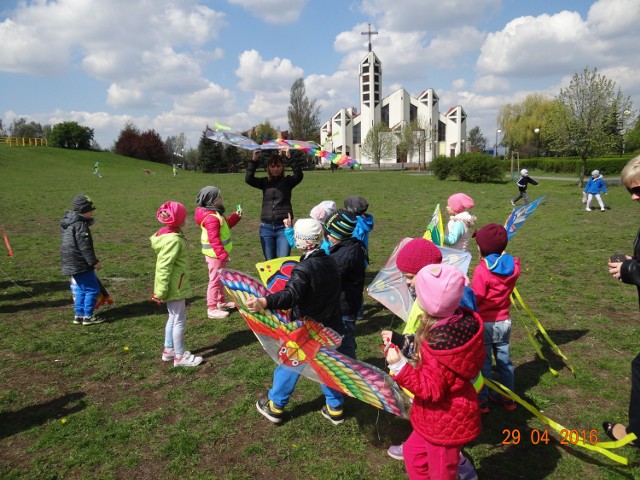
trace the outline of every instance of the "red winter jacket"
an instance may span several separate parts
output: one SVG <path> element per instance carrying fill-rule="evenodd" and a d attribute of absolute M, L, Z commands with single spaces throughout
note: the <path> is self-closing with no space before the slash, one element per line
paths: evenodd
<path fill-rule="evenodd" d="M 228 256 L 220 238 L 220 223 L 218 219 L 215 215 L 212 215 L 213 211 L 205 209 L 201 207 L 197 207 L 194 214 L 195 222 L 200 226 L 204 219 L 203 227 L 207 230 L 209 242 L 215 253 L 217 258 L 224 261 Z M 225 219 L 230 229 L 234 227 L 239 222 L 241 218 L 235 211 L 232 215 Z"/>
<path fill-rule="evenodd" d="M 503 255 L 490 255 L 480 261 L 474 270 L 471 287 L 475 294 L 479 314 L 484 322 L 495 322 L 510 319 L 510 296 L 514 289 L 521 270 L 519 259 L 503 252 Z"/>
<path fill-rule="evenodd" d="M 458 309 L 452 317 L 441 320 L 435 325 L 430 334 L 437 330 L 446 334 L 449 338 L 437 341 L 433 346 L 424 341 L 421 347 L 422 365 L 416 368 L 407 363 L 398 374 L 394 376 L 398 384 L 414 393 L 414 402 L 411 409 L 410 420 L 414 430 L 430 442 L 437 445 L 450 446 L 465 444 L 478 436 L 481 429 L 481 421 L 476 392 L 471 382 L 478 374 L 485 359 L 485 350 L 483 336 L 483 324 L 479 315 L 469 310 Z M 463 321 L 475 330 L 470 340 L 459 346 L 448 348 L 447 344 L 461 335 L 458 327 Z"/>

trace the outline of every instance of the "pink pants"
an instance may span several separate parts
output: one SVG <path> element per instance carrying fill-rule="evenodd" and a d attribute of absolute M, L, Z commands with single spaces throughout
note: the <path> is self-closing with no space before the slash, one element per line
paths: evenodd
<path fill-rule="evenodd" d="M 225 301 L 224 289 L 219 276 L 218 271 L 221 268 L 225 268 L 228 262 L 228 259 L 221 261 L 217 258 L 213 258 L 205 255 L 205 258 L 208 266 L 209 276 L 209 281 L 207 291 L 207 302 L 208 308 L 213 309 L 217 308 L 218 303 L 224 303 Z"/>
<path fill-rule="evenodd" d="M 452 446 L 433 445 L 414 430 L 402 446 L 404 461 L 408 476 L 410 480 L 456 480 L 457 476 L 459 460 L 459 455 L 462 445 Z"/>

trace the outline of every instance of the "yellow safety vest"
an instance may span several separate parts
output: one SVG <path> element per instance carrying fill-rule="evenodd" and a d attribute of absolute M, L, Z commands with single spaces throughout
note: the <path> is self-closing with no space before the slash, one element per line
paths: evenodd
<path fill-rule="evenodd" d="M 201 246 L 203 254 L 213 258 L 218 258 L 209 241 L 207 229 L 203 226 L 204 222 L 209 215 L 215 216 L 220 221 L 220 238 L 223 246 L 228 255 L 232 249 L 232 245 L 229 226 L 223 216 L 216 212 L 213 212 L 203 219 L 200 225 L 201 229 Z"/>

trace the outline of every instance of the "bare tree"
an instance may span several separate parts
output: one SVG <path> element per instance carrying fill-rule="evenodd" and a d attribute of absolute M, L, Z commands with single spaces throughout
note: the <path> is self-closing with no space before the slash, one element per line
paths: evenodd
<path fill-rule="evenodd" d="M 292 86 L 290 93 L 290 105 L 287 110 L 290 133 L 290 137 L 294 139 L 319 141 L 320 133 L 320 107 L 316 105 L 316 100 L 310 100 L 306 95 L 306 91 L 303 77 L 296 79 Z"/>

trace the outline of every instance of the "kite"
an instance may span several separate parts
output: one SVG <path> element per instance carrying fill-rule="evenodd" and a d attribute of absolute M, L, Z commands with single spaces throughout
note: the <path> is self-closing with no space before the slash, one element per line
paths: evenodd
<path fill-rule="evenodd" d="M 278 139 L 265 142 L 261 145 L 274 148 L 278 146 L 283 149 L 291 149 L 304 151 L 305 153 L 322 158 L 336 165 L 362 169 L 358 161 L 347 155 L 334 153 L 323 149 L 320 145 L 312 141 L 289 140 L 289 139 L 278 138 Z"/>
<path fill-rule="evenodd" d="M 444 244 L 444 227 L 439 203 L 437 205 L 431 219 L 423 236 L 426 239 L 432 241 L 435 245 L 440 246 Z"/>
<path fill-rule="evenodd" d="M 287 257 L 282 257 L 262 262 L 257 263 L 256 266 L 258 273 L 263 284 L 271 294 L 283 289 L 291 275 L 291 271 L 299 261 L 300 257 L 298 256 L 291 256 Z"/>
<path fill-rule="evenodd" d="M 513 237 L 525 221 L 539 205 L 541 201 L 545 200 L 547 196 L 543 196 L 524 206 L 514 208 L 506 221 L 504 226 L 507 231 L 508 239 L 509 241 Z"/>
<path fill-rule="evenodd" d="M 261 145 L 249 138 L 238 133 L 230 132 L 230 128 L 215 123 L 216 130 L 213 130 L 207 126 L 205 133 L 205 137 L 218 142 L 229 145 L 248 150 L 269 149 L 280 149 L 280 146 L 267 146 Z"/>
<path fill-rule="evenodd" d="M 407 418 L 408 402 L 402 394 L 400 389 L 390 376 L 374 366 L 341 354 L 335 349 L 341 344 L 341 337 L 335 332 L 319 323 L 309 319 L 291 321 L 288 315 L 281 311 L 264 310 L 259 313 L 251 313 L 245 305 L 245 300 L 251 296 L 268 296 L 266 288 L 253 278 L 238 271 L 221 268 L 220 277 L 226 291 L 236 304 L 240 313 L 263 347 L 275 362 L 301 375 L 395 415 Z"/>
<path fill-rule="evenodd" d="M 367 288 L 368 294 L 387 308 L 396 315 L 406 322 L 409 316 L 414 300 L 410 292 L 408 287 L 396 265 L 396 260 L 398 253 L 412 238 L 404 238 L 398 243 L 385 263 L 371 283 Z M 438 246 L 443 256 L 442 263 L 452 265 L 456 267 L 466 275 L 471 261 L 471 254 L 467 252 L 446 247 Z"/>

